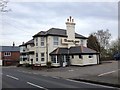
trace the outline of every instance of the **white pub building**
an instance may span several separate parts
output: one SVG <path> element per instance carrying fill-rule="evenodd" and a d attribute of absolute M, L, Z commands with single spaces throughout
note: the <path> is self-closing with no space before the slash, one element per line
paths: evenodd
<path fill-rule="evenodd" d="M 20 60 L 20 64 L 26 64 L 24 63 L 33 64 L 38 64 L 42 66 L 46 66 L 46 63 L 50 61 L 52 64 L 52 66 L 62 66 L 77 65 L 82 66 L 86 65 L 99 64 L 99 53 L 89 48 L 87 48 L 87 38 L 79 34 L 75 33 L 75 26 L 74 19 L 70 16 L 66 23 L 66 30 L 62 29 L 54 28 L 52 28 L 46 31 L 41 31 L 33 36 L 33 39 L 27 42 L 20 45 L 20 54 L 21 52 Z"/>

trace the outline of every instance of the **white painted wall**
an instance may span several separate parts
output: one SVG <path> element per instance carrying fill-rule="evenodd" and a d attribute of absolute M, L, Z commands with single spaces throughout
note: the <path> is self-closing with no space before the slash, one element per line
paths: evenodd
<path fill-rule="evenodd" d="M 46 56 L 47 58 L 46 51 L 46 37 L 44 37 L 44 46 L 41 46 L 41 37 L 37 37 L 38 39 L 38 46 L 35 46 L 34 49 L 35 53 L 33 58 L 34 58 L 33 60 L 33 64 L 41 64 L 41 66 L 45 66 L 46 64 Z M 41 53 L 44 53 L 45 58 L 44 56 L 44 61 L 41 61 Z M 36 53 L 38 53 L 38 61 L 36 61 Z M 36 43 L 36 39 L 34 39 L 34 43 Z"/>
<path fill-rule="evenodd" d="M 74 57 L 73 59 L 71 55 L 70 58 L 71 65 L 83 65 L 83 59 L 81 59 L 80 60 L 79 55 L 74 55 Z"/>
<path fill-rule="evenodd" d="M 2 60 L 0 58 L 0 66 L 2 66 Z"/>
<path fill-rule="evenodd" d="M 84 62 L 83 60 L 83 65 L 88 65 L 97 64 L 97 55 L 93 55 L 93 58 L 89 58 L 89 55 L 85 55 L 83 56 Z"/>
<path fill-rule="evenodd" d="M 80 60 L 79 55 L 74 55 L 74 56 L 73 60 L 71 56 L 70 59 L 71 59 L 70 62 L 71 60 L 71 65 L 81 65 L 79 66 L 88 65 L 97 64 L 97 55 L 93 55 L 93 58 L 89 58 L 89 55 L 82 55 L 83 58 L 81 59 Z"/>
<path fill-rule="evenodd" d="M 43 39 L 45 39 L 44 42 L 45 40 L 44 45 L 46 46 L 42 47 L 44 46 L 41 47 L 41 40 L 40 39 L 42 38 L 38 37 L 37 36 L 38 40 L 38 46 L 34 46 L 34 49 L 35 53 L 33 57 L 34 59 L 33 60 L 33 64 L 37 64 L 35 63 L 39 64 L 44 65 L 42 66 L 46 65 L 47 59 L 48 57 L 48 61 L 51 61 L 51 56 L 49 54 L 54 50 L 59 47 L 68 47 L 68 44 L 64 44 L 62 43 L 62 39 L 68 39 L 64 37 L 60 37 L 59 35 L 59 45 L 54 45 L 53 42 L 53 37 L 55 36 L 48 36 Z M 41 62 L 41 56 L 40 56 L 43 51 L 45 55 L 45 61 L 43 62 Z M 78 40 L 79 41 L 78 45 L 81 45 L 81 39 L 76 38 L 76 39 L 73 40 Z M 36 53 L 38 53 L 38 61 L 36 61 Z M 86 44 L 87 44 L 85 39 L 83 39 L 84 41 L 84 46 L 86 46 Z M 53 64 L 53 66 L 57 66 L 55 65 L 59 66 L 59 64 L 55 63 L 57 64 Z M 34 39 L 34 43 L 36 43 L 36 39 Z M 48 45 L 48 49 L 46 45 L 46 43 Z M 48 54 L 46 53 L 48 50 Z"/>

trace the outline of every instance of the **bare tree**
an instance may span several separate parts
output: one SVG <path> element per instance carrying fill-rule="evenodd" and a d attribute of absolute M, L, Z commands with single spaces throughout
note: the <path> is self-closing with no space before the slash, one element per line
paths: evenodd
<path fill-rule="evenodd" d="M 7 5 L 9 1 L 7 0 L 0 0 L 0 12 L 7 12 L 12 10 L 10 9 L 9 8 L 8 10 Z"/>
<path fill-rule="evenodd" d="M 109 48 L 109 44 L 111 36 L 111 32 L 110 34 L 108 28 L 106 31 L 100 30 L 99 30 L 96 32 L 92 34 L 95 35 L 97 37 L 98 41 L 100 44 L 100 46 L 106 48 L 104 49 L 108 49 Z"/>
<path fill-rule="evenodd" d="M 115 57 L 113 57 L 116 53 L 120 53 L 120 39 L 115 39 L 117 40 L 112 41 L 110 45 L 109 52 L 108 51 L 109 57 L 110 55 L 113 59 Z"/>

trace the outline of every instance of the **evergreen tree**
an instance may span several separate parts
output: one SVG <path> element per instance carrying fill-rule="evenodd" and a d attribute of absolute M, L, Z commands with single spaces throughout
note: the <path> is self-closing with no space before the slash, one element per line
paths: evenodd
<path fill-rule="evenodd" d="M 97 36 L 93 36 L 92 34 L 88 37 L 87 46 L 87 47 L 92 49 L 98 52 L 100 52 L 100 45 L 96 37 Z"/>

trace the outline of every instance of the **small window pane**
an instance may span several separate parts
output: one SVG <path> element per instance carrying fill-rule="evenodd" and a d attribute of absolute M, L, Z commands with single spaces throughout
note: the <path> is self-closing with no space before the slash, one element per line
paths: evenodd
<path fill-rule="evenodd" d="M 74 59 L 74 55 L 72 55 L 72 59 Z"/>
<path fill-rule="evenodd" d="M 89 55 L 89 58 L 93 58 L 93 55 Z"/>
<path fill-rule="evenodd" d="M 38 53 L 36 53 L 36 57 L 38 57 Z"/>
<path fill-rule="evenodd" d="M 51 56 L 52 62 L 52 63 L 56 63 L 56 56 Z"/>
<path fill-rule="evenodd" d="M 38 38 L 36 38 L 36 46 L 38 46 Z"/>
<path fill-rule="evenodd" d="M 41 61 L 44 61 L 44 53 L 41 53 Z"/>
<path fill-rule="evenodd" d="M 41 53 L 41 57 L 44 57 L 44 53 Z"/>
<path fill-rule="evenodd" d="M 41 46 L 44 46 L 44 37 L 41 37 Z"/>
<path fill-rule="evenodd" d="M 11 56 L 11 52 L 4 52 L 4 56 Z"/>
<path fill-rule="evenodd" d="M 41 46 L 44 46 L 44 42 L 41 42 Z"/>
<path fill-rule="evenodd" d="M 44 37 L 41 37 L 41 41 L 44 41 Z"/>
<path fill-rule="evenodd" d="M 44 61 L 44 58 L 41 58 L 41 61 Z"/>
<path fill-rule="evenodd" d="M 53 43 L 54 45 L 58 45 L 59 43 L 59 37 L 55 36 L 53 38 Z"/>
<path fill-rule="evenodd" d="M 36 58 L 36 61 L 38 61 L 38 58 Z"/>
<path fill-rule="evenodd" d="M 79 55 L 79 58 L 82 58 L 82 55 Z"/>

